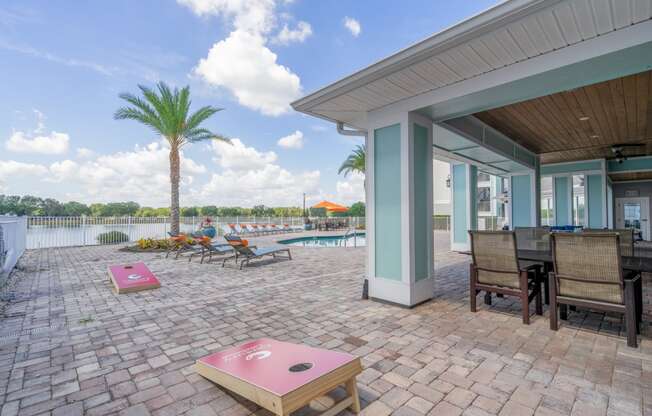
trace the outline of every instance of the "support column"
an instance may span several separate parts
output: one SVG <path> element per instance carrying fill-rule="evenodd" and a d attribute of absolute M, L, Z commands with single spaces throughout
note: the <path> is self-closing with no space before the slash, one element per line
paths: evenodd
<path fill-rule="evenodd" d="M 510 198 L 511 212 L 510 221 L 511 229 L 518 227 L 531 227 L 540 222 L 540 210 L 536 209 L 539 206 L 536 199 L 540 199 L 540 191 L 536 190 L 541 186 L 536 184 L 540 182 L 537 173 L 537 169 L 520 174 L 515 174 L 511 176 Z"/>
<path fill-rule="evenodd" d="M 434 295 L 434 257 L 432 216 L 433 212 L 433 172 L 432 121 L 418 114 L 404 113 L 388 119 L 370 121 L 367 139 L 367 224 L 369 292 L 371 298 L 411 307 L 429 299 Z"/>
<path fill-rule="evenodd" d="M 477 167 L 467 164 L 453 164 L 451 167 L 451 191 L 452 195 L 451 230 L 451 249 L 454 251 L 466 251 L 470 250 L 470 244 L 468 234 L 468 230 L 473 230 L 477 229 Z"/>

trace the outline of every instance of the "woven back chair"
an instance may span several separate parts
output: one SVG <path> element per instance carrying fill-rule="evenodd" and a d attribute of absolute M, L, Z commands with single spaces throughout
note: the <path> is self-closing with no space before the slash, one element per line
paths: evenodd
<path fill-rule="evenodd" d="M 509 231 L 469 231 L 473 261 L 470 267 L 470 303 L 472 312 L 476 312 L 476 296 L 481 291 L 486 291 L 485 304 L 491 304 L 491 294 L 496 293 L 500 295 L 516 296 L 521 299 L 523 311 L 523 322 L 529 325 L 529 303 L 536 298 L 536 314 L 542 314 L 541 284 L 541 265 L 531 265 L 526 268 L 520 268 L 517 253 L 517 244 L 516 233 Z"/>
<path fill-rule="evenodd" d="M 622 256 L 633 256 L 634 246 L 634 229 L 611 229 L 607 230 L 595 229 L 584 229 L 583 233 L 603 233 L 607 232 L 612 233 L 617 233 L 619 236 L 619 242 Z"/>
<path fill-rule="evenodd" d="M 512 288 L 519 288 L 519 270 L 516 246 L 516 236 L 514 232 L 504 231 L 489 231 L 485 232 L 477 231 L 470 232 L 473 262 L 478 272 L 478 282 L 485 284 L 494 285 Z"/>
<path fill-rule="evenodd" d="M 551 329 L 557 330 L 557 305 L 562 305 L 562 319 L 566 319 L 566 305 L 570 305 L 599 310 L 620 312 L 626 315 L 628 337 L 628 345 L 635 346 L 638 321 L 637 304 L 634 288 L 640 276 L 631 275 L 626 280 L 622 270 L 620 235 L 614 232 L 605 232 L 589 231 L 581 233 L 554 233 L 552 239 L 554 272 L 550 273 Z"/>

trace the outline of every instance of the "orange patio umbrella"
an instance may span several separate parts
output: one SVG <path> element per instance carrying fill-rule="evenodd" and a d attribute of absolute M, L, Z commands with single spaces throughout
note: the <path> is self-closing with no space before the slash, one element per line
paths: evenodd
<path fill-rule="evenodd" d="M 334 203 L 327 201 L 322 201 L 312 207 L 313 208 L 324 208 L 329 212 L 344 212 L 348 211 L 348 208 L 344 206 Z"/>

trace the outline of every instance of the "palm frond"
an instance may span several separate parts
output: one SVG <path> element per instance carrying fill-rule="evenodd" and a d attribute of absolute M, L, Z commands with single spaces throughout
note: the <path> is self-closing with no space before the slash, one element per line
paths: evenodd
<path fill-rule="evenodd" d="M 339 169 L 337 174 L 341 174 L 343 173 L 345 177 L 350 173 L 355 172 L 365 173 L 366 161 L 366 149 L 364 145 L 358 145 L 342 164 Z"/>
<path fill-rule="evenodd" d="M 223 109 L 209 106 L 206 106 L 201 108 L 192 114 L 187 120 L 186 125 L 186 129 L 191 130 L 196 128 L 203 122 L 209 118 L 216 113 Z"/>
<path fill-rule="evenodd" d="M 193 143 L 200 141 L 207 140 L 217 140 L 229 143 L 232 141 L 227 137 L 219 134 L 214 133 L 207 129 L 203 128 L 198 128 L 187 132 L 185 138 L 188 142 Z"/>

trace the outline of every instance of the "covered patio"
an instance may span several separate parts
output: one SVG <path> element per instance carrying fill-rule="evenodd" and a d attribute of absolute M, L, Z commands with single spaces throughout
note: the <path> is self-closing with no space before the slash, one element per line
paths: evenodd
<path fill-rule="evenodd" d="M 431 228 L 432 200 L 432 157 L 450 161 L 453 208 L 451 246 L 455 251 L 469 251 L 468 230 L 478 229 L 478 173 L 493 176 L 502 210 L 502 223 L 508 228 L 542 226 L 542 211 L 545 225 L 593 228 L 636 228 L 643 239 L 649 239 L 649 190 L 652 185 L 652 113 L 650 83 L 652 63 L 652 7 L 648 1 L 606 1 L 566 0 L 556 1 L 514 0 L 505 2 L 330 85 L 292 104 L 299 111 L 335 122 L 343 134 L 365 134 L 367 149 L 367 222 L 369 249 L 367 268 L 371 297 L 410 307 L 431 299 L 437 289 L 434 283 Z"/>

